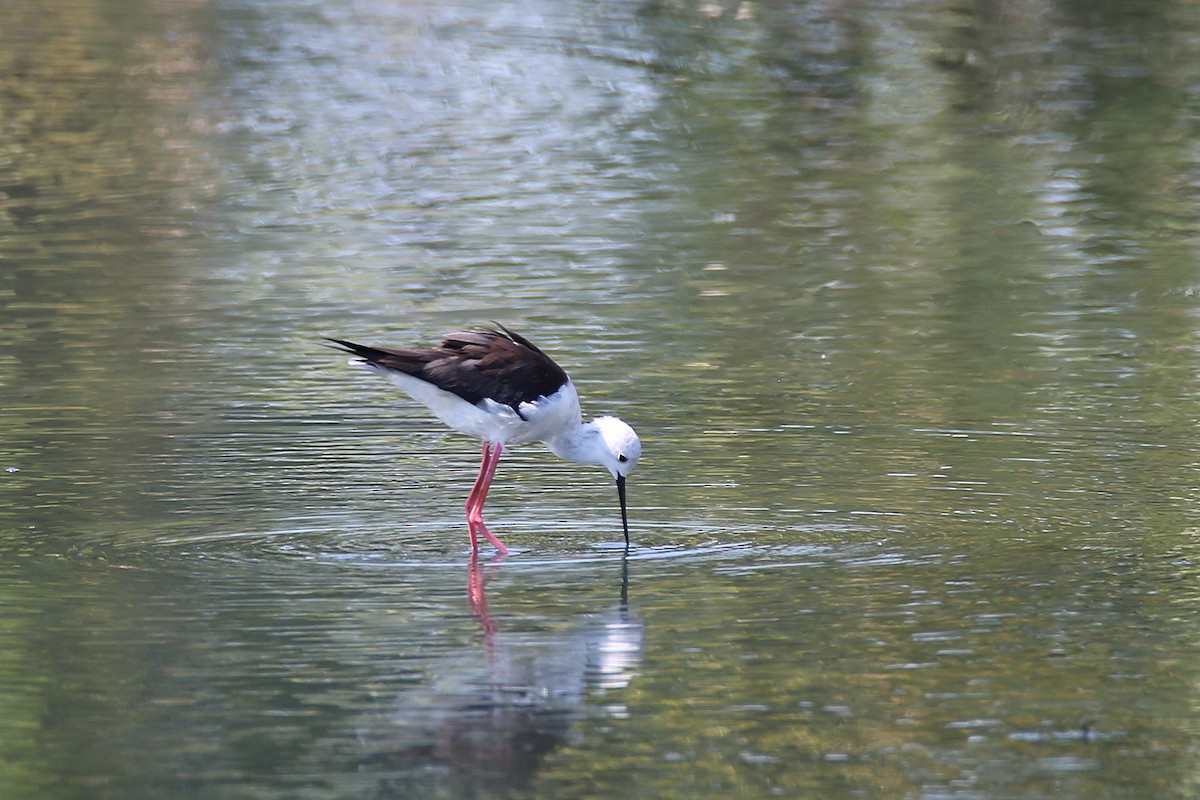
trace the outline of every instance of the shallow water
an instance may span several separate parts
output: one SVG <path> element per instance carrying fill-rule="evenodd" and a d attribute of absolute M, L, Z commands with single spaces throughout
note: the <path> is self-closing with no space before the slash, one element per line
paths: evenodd
<path fill-rule="evenodd" d="M 542 797 L 1101 798 L 1190 796 L 1195 782 L 1197 300 L 1194 99 L 1200 18 L 1186 5 L 1017 6 L 994 10 L 926 3 L 839 4 L 126 2 L 11 5 L 0 42 L 0 656 L 0 777 L 5 797 Z M 471 558 L 461 511 L 479 449 L 319 343 L 322 335 L 404 346 L 492 319 L 524 332 L 572 372 L 587 414 L 618 413 L 640 431 L 645 456 L 630 481 L 632 547 L 624 549 L 612 479 L 527 445 L 505 452 L 487 518 L 513 554 Z"/>

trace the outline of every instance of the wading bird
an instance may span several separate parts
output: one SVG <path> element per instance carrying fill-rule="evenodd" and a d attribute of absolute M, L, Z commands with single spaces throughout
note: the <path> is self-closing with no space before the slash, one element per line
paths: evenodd
<path fill-rule="evenodd" d="M 377 373 L 428 408 L 451 429 L 482 439 L 482 462 L 465 507 L 473 551 L 478 549 L 477 532 L 481 532 L 502 555 L 508 548 L 483 524 L 483 506 L 500 457 L 507 445 L 542 440 L 555 455 L 574 462 L 599 464 L 607 468 L 616 480 L 625 540 L 629 544 L 625 480 L 641 456 L 640 439 L 628 424 L 608 415 L 583 423 L 577 391 L 564 370 L 525 338 L 498 323 L 496 329 L 480 329 L 449 334 L 439 346 L 426 349 L 394 349 L 368 346 L 330 337 L 338 348 L 357 357 L 354 362 Z"/>

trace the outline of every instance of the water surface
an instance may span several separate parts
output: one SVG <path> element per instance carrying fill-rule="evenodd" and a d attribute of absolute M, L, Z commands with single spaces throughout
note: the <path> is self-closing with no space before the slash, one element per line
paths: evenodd
<path fill-rule="evenodd" d="M 0 34 L 0 773 L 6 797 L 539 797 L 1102 798 L 1191 796 L 1195 783 L 1197 262 L 1195 112 L 1200 17 L 1186 4 L 1014 4 L 998 9 L 937 3 L 341 3 L 74 2 L 9 4 Z M 478 448 L 318 343 L 328 335 L 403 346 L 492 319 L 524 332 L 572 372 L 588 414 L 618 413 L 640 431 L 645 456 L 629 482 L 634 545 L 625 551 L 611 478 L 527 446 L 506 451 L 487 517 L 514 554 L 471 558 L 461 508 L 477 465 Z"/>

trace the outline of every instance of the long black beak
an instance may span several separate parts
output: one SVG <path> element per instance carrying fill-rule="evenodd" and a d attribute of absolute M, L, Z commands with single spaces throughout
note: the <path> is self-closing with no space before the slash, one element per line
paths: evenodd
<path fill-rule="evenodd" d="M 629 532 L 627 514 L 626 489 L 625 476 L 617 475 L 616 482 L 620 505 L 623 528 L 626 546 L 629 546 Z"/>

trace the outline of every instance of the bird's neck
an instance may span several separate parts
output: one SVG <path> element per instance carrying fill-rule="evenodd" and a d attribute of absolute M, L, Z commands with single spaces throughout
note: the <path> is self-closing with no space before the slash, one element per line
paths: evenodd
<path fill-rule="evenodd" d="M 579 463 L 602 463 L 603 442 L 597 424 L 593 421 L 579 425 L 544 441 L 553 454 L 563 459 Z"/>

